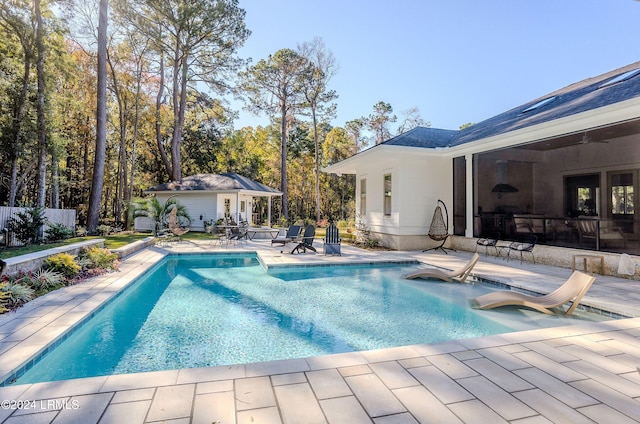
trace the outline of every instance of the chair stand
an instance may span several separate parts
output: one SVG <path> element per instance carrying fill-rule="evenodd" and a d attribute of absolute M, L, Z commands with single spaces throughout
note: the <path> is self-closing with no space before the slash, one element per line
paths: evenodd
<path fill-rule="evenodd" d="M 444 245 L 448 237 L 447 235 L 442 241 L 442 243 L 438 246 L 424 250 L 422 251 L 425 252 L 433 250 L 441 250 L 446 254 L 448 254 L 447 250 L 452 250 L 450 251 L 456 252 L 456 250 L 452 248 L 444 248 Z"/>

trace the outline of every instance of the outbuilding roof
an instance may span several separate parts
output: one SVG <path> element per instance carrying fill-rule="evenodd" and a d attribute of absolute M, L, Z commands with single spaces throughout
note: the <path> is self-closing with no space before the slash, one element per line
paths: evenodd
<path fill-rule="evenodd" d="M 234 173 L 224 173 L 222 174 L 198 174 L 185 177 L 180 180 L 166 183 L 150 188 L 145 191 L 150 192 L 185 191 L 231 191 L 244 190 L 277 195 L 283 194 L 277 190 L 238 174 Z"/>

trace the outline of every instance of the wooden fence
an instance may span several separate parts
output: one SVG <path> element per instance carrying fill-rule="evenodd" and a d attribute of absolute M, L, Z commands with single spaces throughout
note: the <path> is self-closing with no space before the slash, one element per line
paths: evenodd
<path fill-rule="evenodd" d="M 62 224 L 75 231 L 76 225 L 76 209 L 51 209 L 47 208 L 45 211 L 45 216 L 48 222 Z M 0 230 L 6 228 L 8 219 L 14 216 L 19 212 L 23 212 L 27 208 L 13 207 L 0 207 Z M 8 246 L 19 246 L 21 244 L 13 235 L 9 234 Z M 45 235 L 49 227 L 46 223 L 43 230 Z"/>

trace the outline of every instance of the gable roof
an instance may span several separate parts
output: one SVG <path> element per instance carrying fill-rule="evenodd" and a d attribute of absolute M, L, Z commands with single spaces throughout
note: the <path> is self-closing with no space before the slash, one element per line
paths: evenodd
<path fill-rule="evenodd" d="M 454 139 L 459 132 L 455 130 L 451 130 L 423 127 L 417 127 L 381 143 L 387 145 L 392 145 L 429 148 L 436 148 L 447 147 Z"/>
<path fill-rule="evenodd" d="M 179 180 L 166 183 L 150 188 L 145 191 L 150 192 L 183 191 L 228 191 L 243 190 L 267 193 L 275 195 L 282 195 L 280 191 L 269 187 L 238 174 L 234 173 L 225 173 L 221 174 L 198 174 L 186 177 Z"/>
<path fill-rule="evenodd" d="M 527 127 L 551 121 L 579 113 L 625 101 L 640 96 L 640 74 L 636 74 L 619 82 L 608 85 L 606 83 L 627 72 L 640 68 L 640 61 L 595 77 L 586 79 L 553 92 L 490 118 L 458 132 L 448 147 L 456 146 Z M 528 111 L 526 110 L 540 103 L 540 105 Z M 541 103 L 549 98 L 547 103 Z"/>

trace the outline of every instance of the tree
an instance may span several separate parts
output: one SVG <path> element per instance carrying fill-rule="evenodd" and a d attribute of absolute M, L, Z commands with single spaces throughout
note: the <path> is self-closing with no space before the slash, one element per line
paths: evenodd
<path fill-rule="evenodd" d="M 398 134 L 401 134 L 410 130 L 417 127 L 430 127 L 430 122 L 424 120 L 421 116 L 418 107 L 413 107 L 408 110 L 403 112 L 404 118 L 401 124 L 398 129 Z"/>
<path fill-rule="evenodd" d="M 45 79 L 44 66 L 45 62 L 44 27 L 41 8 L 41 0 L 34 0 L 34 13 L 36 21 L 36 40 L 37 60 L 36 64 L 37 76 L 37 127 L 38 149 L 38 182 L 37 201 L 36 203 L 38 207 L 44 207 L 46 198 L 46 165 L 47 145 L 46 134 L 45 111 Z"/>
<path fill-rule="evenodd" d="M 321 38 L 314 38 L 312 42 L 306 42 L 298 46 L 298 51 L 301 56 L 305 57 L 308 63 L 302 74 L 301 83 L 301 90 L 304 97 L 304 107 L 309 109 L 312 120 L 312 127 L 315 149 L 314 153 L 315 157 L 315 201 L 316 221 L 320 221 L 321 217 L 320 198 L 320 137 L 318 133 L 318 119 L 328 118 L 335 115 L 335 104 L 330 103 L 338 97 L 334 90 L 328 90 L 328 83 L 337 71 L 337 64 L 332 52 L 327 49 Z"/>
<path fill-rule="evenodd" d="M 364 118 L 369 129 L 374 133 L 373 137 L 376 145 L 381 143 L 391 138 L 391 133 L 389 129 L 389 124 L 397 121 L 396 115 L 392 115 L 393 109 L 391 105 L 382 101 L 380 101 L 373 106 L 374 113 L 370 114 L 368 118 Z"/>
<path fill-rule="evenodd" d="M 98 227 L 104 177 L 107 136 L 106 127 L 107 113 L 106 109 L 107 97 L 107 44 L 108 0 L 100 0 L 99 22 L 98 29 L 97 82 L 96 119 L 96 143 L 92 182 L 89 202 L 87 222 L 87 229 L 89 233 L 94 233 Z"/>
<path fill-rule="evenodd" d="M 133 23 L 138 31 L 148 36 L 161 57 L 159 71 L 161 75 L 158 102 L 159 110 L 164 88 L 164 73 L 168 69 L 171 80 L 171 102 L 173 113 L 170 147 L 170 156 L 165 150 L 158 131 L 158 147 L 170 180 L 177 180 L 181 178 L 181 144 L 183 135 L 188 91 L 195 88 L 197 82 L 203 82 L 212 90 L 219 93 L 227 92 L 231 87 L 228 82 L 233 80 L 233 73 L 245 62 L 235 57 L 237 49 L 242 46 L 249 35 L 244 23 L 245 11 L 238 6 L 238 0 L 209 0 L 175 1 L 145 0 L 137 7 L 132 9 L 128 6 L 127 14 L 131 15 Z M 164 59 L 169 62 L 166 70 Z"/>
<path fill-rule="evenodd" d="M 306 59 L 291 49 L 281 49 L 267 59 L 260 60 L 256 65 L 249 67 L 244 71 L 240 73 L 241 87 L 248 97 L 250 103 L 249 109 L 257 113 L 262 112 L 268 113 L 273 119 L 277 116 L 280 121 L 280 129 L 281 147 L 280 152 L 281 162 L 280 166 L 282 199 L 282 214 L 285 220 L 289 220 L 288 203 L 287 166 L 287 148 L 289 123 L 293 118 L 294 109 L 301 103 L 300 82 L 301 74 L 307 65 Z"/>
<path fill-rule="evenodd" d="M 147 218 L 154 222 L 153 234 L 156 235 L 158 231 L 166 225 L 166 218 L 173 209 L 177 209 L 176 213 L 181 222 L 190 223 L 191 220 L 187 208 L 183 205 L 179 203 L 175 197 L 171 197 L 163 204 L 155 197 L 151 197 L 151 198 L 135 201 L 132 208 L 134 218 L 141 217 Z"/>

